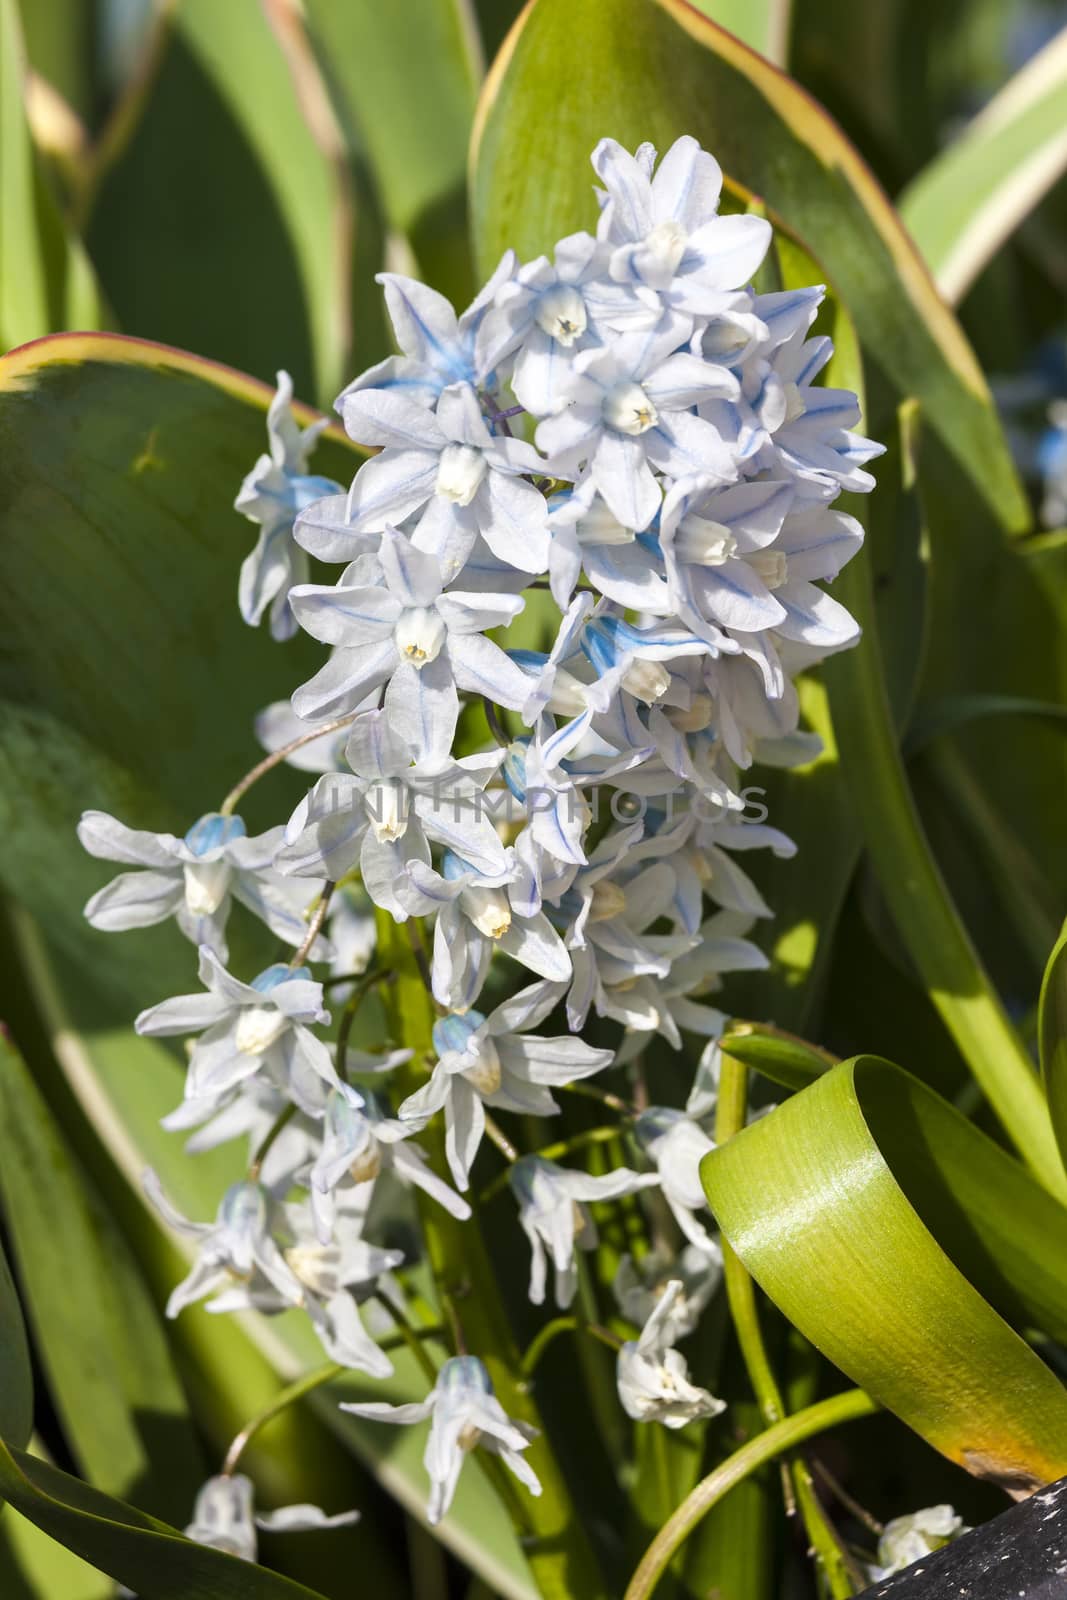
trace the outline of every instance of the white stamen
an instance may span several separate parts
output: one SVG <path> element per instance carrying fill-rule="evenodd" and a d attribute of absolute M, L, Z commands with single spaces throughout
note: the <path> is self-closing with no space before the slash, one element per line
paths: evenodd
<path fill-rule="evenodd" d="M 406 785 L 397 778 L 375 782 L 366 793 L 366 809 L 375 837 L 382 842 L 394 842 L 402 837 L 407 829 L 409 810 L 409 792 Z"/>
<path fill-rule="evenodd" d="M 711 566 L 721 565 L 736 554 L 737 546 L 736 541 L 726 526 L 715 521 L 691 514 L 684 518 L 675 537 L 674 546 L 678 560 L 688 564 Z"/>
<path fill-rule="evenodd" d="M 636 535 L 634 530 L 627 528 L 616 519 L 604 501 L 598 496 L 586 514 L 575 526 L 579 546 L 594 545 L 620 545 L 634 542 Z"/>
<path fill-rule="evenodd" d="M 445 499 L 461 506 L 466 506 L 471 503 L 486 474 L 487 464 L 483 453 L 471 446 L 453 443 L 448 445 L 441 453 L 436 482 L 436 492 Z"/>
<path fill-rule="evenodd" d="M 250 1055 L 260 1055 L 279 1039 L 289 1025 L 289 1020 L 283 1012 L 271 1007 L 252 1006 L 242 1010 L 237 1023 L 235 1040 L 239 1053 Z"/>
<path fill-rule="evenodd" d="M 447 637 L 447 628 L 436 609 L 424 607 L 413 607 L 402 612 L 394 628 L 394 638 L 401 655 L 418 669 L 436 659 Z"/>
<path fill-rule="evenodd" d="M 476 1090 L 483 1094 L 491 1094 L 497 1092 L 501 1086 L 502 1072 L 500 1060 L 496 1047 L 491 1038 L 485 1037 L 480 1043 L 477 1062 L 474 1066 L 465 1070 L 462 1075 Z"/>
<path fill-rule="evenodd" d="M 754 553 L 747 557 L 748 563 L 761 579 L 767 588 L 773 590 L 780 587 L 788 581 L 788 557 L 781 551 L 765 550 Z"/>
<path fill-rule="evenodd" d="M 587 324 L 586 308 L 582 296 L 574 287 L 560 284 L 545 292 L 538 300 L 535 312 L 535 320 L 541 329 L 563 346 L 569 348 L 585 332 Z"/>
<path fill-rule="evenodd" d="M 622 687 L 644 703 L 651 704 L 660 699 L 667 691 L 670 681 L 670 675 L 663 663 L 634 657 L 622 678 Z"/>
<path fill-rule="evenodd" d="M 606 394 L 603 404 L 603 416 L 608 425 L 620 432 L 632 436 L 638 436 L 658 423 L 658 413 L 655 406 L 642 387 L 632 380 L 623 380 L 617 384 Z"/>
<path fill-rule="evenodd" d="M 464 888 L 461 896 L 463 907 L 475 927 L 486 936 L 495 940 L 501 938 L 511 926 L 511 912 L 507 898 L 500 889 L 477 887 Z"/>
<path fill-rule="evenodd" d="M 593 922 L 606 920 L 621 915 L 625 912 L 627 904 L 625 892 L 620 886 L 607 880 L 600 880 L 593 887 L 588 921 Z"/>
<path fill-rule="evenodd" d="M 211 916 L 218 910 L 227 893 L 232 869 L 226 862 L 184 865 L 185 894 L 186 906 L 191 914 L 197 916 Z"/>
<path fill-rule="evenodd" d="M 785 423 L 792 422 L 804 414 L 806 409 L 804 401 L 797 384 L 791 380 L 786 382 L 784 386 L 786 403 Z"/>
<path fill-rule="evenodd" d="M 688 234 L 681 224 L 672 219 L 660 223 L 654 227 L 646 237 L 644 243 L 645 248 L 653 257 L 660 268 L 667 273 L 673 274 L 681 261 L 688 243 Z"/>
<path fill-rule="evenodd" d="M 693 693 L 688 709 L 673 707 L 666 712 L 668 719 L 677 731 L 684 733 L 700 732 L 709 727 L 713 719 L 714 703 L 710 695 L 702 691 Z"/>

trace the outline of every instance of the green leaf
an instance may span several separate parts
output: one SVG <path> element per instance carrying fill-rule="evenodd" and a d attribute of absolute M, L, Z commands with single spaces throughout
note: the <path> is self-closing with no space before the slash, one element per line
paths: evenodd
<path fill-rule="evenodd" d="M 159 73 L 130 138 L 102 183 L 87 227 L 89 249 L 122 325 L 128 331 L 203 351 L 269 379 L 280 366 L 291 371 L 297 390 L 329 404 L 355 367 L 386 353 L 380 312 L 371 326 L 353 328 L 351 300 L 354 257 L 358 252 L 366 279 L 381 265 L 381 241 L 372 206 L 357 194 L 355 176 L 330 129 L 317 141 L 323 91 L 312 62 L 299 81 L 317 130 L 311 126 L 284 54 L 259 0 L 179 0 Z"/>
<path fill-rule="evenodd" d="M 4 1251 L 0 1247 L 0 1436 L 22 1446 L 29 1440 L 33 1425 L 33 1382 L 25 1324 L 18 1295 Z M 0 1044 L 0 1061 L 10 1048 Z"/>
<path fill-rule="evenodd" d="M 67 1440 L 81 1469 L 97 1485 L 178 1517 L 186 1512 L 206 1472 L 156 1309 L 125 1242 L 62 1139 L 23 1060 L 10 1044 L 0 1041 L 0 1199 L 37 1348 Z M 3 1434 L 13 1443 L 18 1434 Z"/>
<path fill-rule="evenodd" d="M 485 271 L 508 244 L 527 257 L 550 248 L 559 236 L 591 224 L 596 216 L 588 157 L 599 138 L 609 133 L 630 147 L 649 139 L 662 149 L 683 133 L 693 134 L 718 157 L 731 179 L 764 201 L 773 220 L 784 218 L 820 260 L 855 317 L 862 340 L 901 394 L 918 398 L 929 428 L 943 440 L 956 463 L 1009 528 L 1026 527 L 1029 517 L 981 371 L 959 326 L 937 295 L 914 246 L 877 182 L 840 130 L 803 89 L 681 0 L 534 0 L 491 69 L 479 109 L 474 144 L 473 211 L 479 261 Z"/>
<path fill-rule="evenodd" d="M 307 22 L 351 150 L 366 152 L 389 226 L 407 237 L 425 278 L 462 307 L 474 294 L 465 198 L 467 145 L 483 68 L 477 32 L 466 0 L 410 0 L 402 7 L 384 7 L 372 0 L 349 0 L 342 6 L 331 0 L 306 0 Z"/>
<path fill-rule="evenodd" d="M 21 912 L 19 940 L 30 986 L 66 1080 L 131 1190 L 138 1190 L 144 1165 L 155 1165 L 175 1202 L 192 1217 L 210 1218 L 243 1153 L 233 1148 L 190 1158 L 158 1121 L 181 1100 L 181 1062 L 167 1047 L 134 1035 L 131 1020 L 144 1003 L 189 989 L 196 962 L 191 946 L 163 927 L 126 939 L 89 930 L 80 907 L 110 870 L 82 853 L 73 831 L 81 808 L 100 805 L 135 825 L 184 830 L 191 819 L 213 807 L 260 755 L 250 729 L 256 709 L 285 696 L 321 663 L 321 653 L 303 637 L 283 647 L 242 623 L 236 608 L 237 573 L 255 531 L 231 510 L 235 487 L 263 447 L 268 388 L 241 374 L 163 347 L 113 336 L 49 340 L 0 360 L 0 531 L 8 563 L 0 610 L 6 648 L 0 671 L 0 825 L 7 829 L 0 880 L 49 930 L 46 943 Z M 474 1462 L 439 1537 L 509 1600 L 528 1600 L 533 1593 L 525 1559 L 493 1490 Z M 414 1515 L 425 1515 L 424 1440 L 415 1429 L 395 1432 L 340 1415 L 334 1391 L 320 1403 L 330 1426 Z M 323 1358 L 306 1318 L 247 1319 L 257 1350 L 287 1382 Z M 279 771 L 256 787 L 244 811 L 251 831 L 285 816 L 307 785 L 301 777 Z M 206 1347 L 217 1341 L 240 1366 L 240 1341 L 226 1343 L 227 1323 L 193 1312 L 179 1319 L 178 1334 L 197 1343 L 201 1368 L 213 1382 L 227 1369 Z M 385 1384 L 354 1378 L 350 1398 L 421 1399 L 426 1381 L 398 1352 L 396 1378 Z M 336 429 L 313 457 L 316 470 L 346 482 L 360 458 Z M 265 962 L 271 953 L 234 914 L 230 947 Z"/>
<path fill-rule="evenodd" d="M 1018 72 L 972 122 L 908 185 L 898 202 L 902 218 L 912 233 L 949 304 L 958 304 L 994 255 L 1067 168 L 1067 138 L 1063 110 L 1067 89 L 1067 29 L 1062 30 Z"/>
<path fill-rule="evenodd" d="M 910 759 L 938 738 L 955 732 L 973 722 L 988 718 L 1011 717 L 1034 718 L 1067 733 L 1067 706 L 1023 696 L 979 693 L 945 696 L 919 705 L 910 725 L 905 745 L 905 754 Z"/>
<path fill-rule="evenodd" d="M 700 1171 L 709 1203 L 724 1234 L 753 1277 L 796 1327 L 848 1376 L 959 1465 L 1017 1495 L 1067 1472 L 1067 1390 L 1012 1327 L 1038 1328 L 1059 1339 L 1067 1327 L 1067 1213 L 1009 1156 L 913 1076 L 871 1056 L 843 1063 L 709 1154 Z"/>
<path fill-rule="evenodd" d="M 787 62 L 792 8 L 792 0 L 692 0 L 693 7 L 710 20 L 733 34 L 752 49 L 759 52 L 777 66 L 784 67 Z"/>
<path fill-rule="evenodd" d="M 16 345 L 64 326 L 97 327 L 103 318 L 96 284 L 80 244 L 68 236 L 39 168 L 23 109 L 24 49 L 16 0 L 0 0 L 0 261 L 0 341 L 6 346 Z"/>
<path fill-rule="evenodd" d="M 1067 924 L 1050 954 L 1040 993 L 1038 1017 L 1038 1036 L 1042 1073 L 1053 1126 L 1061 1153 L 1067 1163 Z"/>
<path fill-rule="evenodd" d="M 826 1072 L 835 1064 L 834 1058 L 803 1040 L 767 1025 L 746 1023 L 732 1023 L 723 1037 L 722 1048 L 727 1054 L 776 1083 L 792 1091 L 800 1091 Z"/>
<path fill-rule="evenodd" d="M 0 1493 L 21 1513 L 64 1546 L 125 1585 L 154 1600 L 323 1600 L 316 1592 L 277 1574 L 186 1539 L 178 1531 L 28 1454 L 0 1443 Z"/>

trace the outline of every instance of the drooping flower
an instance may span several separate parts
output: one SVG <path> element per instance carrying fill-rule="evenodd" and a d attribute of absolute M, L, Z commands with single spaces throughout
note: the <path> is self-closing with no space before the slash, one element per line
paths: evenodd
<path fill-rule="evenodd" d="M 667 1286 L 647 1321 L 638 1340 L 624 1343 L 617 1357 L 617 1383 L 620 1400 L 627 1414 L 639 1421 L 655 1421 L 677 1430 L 693 1420 L 715 1416 L 725 1410 L 725 1402 L 690 1382 L 686 1360 L 670 1343 L 675 1336 L 674 1308 L 683 1291 L 681 1280 L 672 1280 Z"/>
<path fill-rule="evenodd" d="M 198 1492 L 191 1521 L 184 1531 L 187 1537 L 197 1543 L 253 1563 L 258 1559 L 257 1531 L 276 1532 L 318 1531 L 354 1525 L 360 1519 L 358 1510 L 329 1515 L 313 1504 L 294 1504 L 266 1513 L 254 1512 L 255 1491 L 251 1480 L 243 1474 L 235 1473 L 209 1478 Z"/>
<path fill-rule="evenodd" d="M 537 1432 L 525 1423 L 508 1418 L 494 1394 L 488 1372 L 480 1358 L 460 1355 L 445 1362 L 431 1391 L 424 1401 L 399 1405 L 376 1402 L 341 1403 L 341 1410 L 366 1418 L 405 1426 L 431 1419 L 431 1428 L 423 1461 L 432 1483 L 427 1515 L 432 1524 L 438 1523 L 450 1508 L 461 1469 L 468 1453 L 479 1446 L 498 1456 L 533 1495 L 541 1495 L 541 1484 L 521 1455 Z"/>
<path fill-rule="evenodd" d="M 269 453 L 262 455 L 242 483 L 234 508 L 261 526 L 257 544 L 242 565 L 238 600 L 244 621 L 257 626 L 269 606 L 272 637 L 281 640 L 292 638 L 298 628 L 287 601 L 290 588 L 308 579 L 307 555 L 292 538 L 295 519 L 315 500 L 338 493 L 340 486 L 330 479 L 307 473 L 308 457 L 328 421 L 320 418 L 301 431 L 292 412 L 293 381 L 286 371 L 277 372 L 277 389 L 267 413 Z"/>
<path fill-rule="evenodd" d="M 623 1167 L 600 1177 L 568 1169 L 540 1156 L 523 1156 L 510 1167 L 507 1180 L 519 1204 L 519 1220 L 532 1248 L 529 1296 L 534 1305 L 544 1302 L 548 1260 L 555 1268 L 555 1299 L 560 1308 L 569 1307 L 577 1288 L 576 1249 L 595 1249 L 599 1238 L 587 1203 L 618 1198 L 658 1184 L 659 1178 L 654 1174 L 641 1174 Z"/>

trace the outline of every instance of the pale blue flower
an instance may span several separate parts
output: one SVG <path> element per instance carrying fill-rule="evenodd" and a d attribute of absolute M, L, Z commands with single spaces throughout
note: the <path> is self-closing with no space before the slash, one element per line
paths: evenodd
<path fill-rule="evenodd" d="M 400 1120 L 422 1125 L 441 1108 L 445 1111 L 446 1151 L 457 1187 L 467 1189 L 470 1171 L 485 1130 L 484 1105 L 536 1116 L 554 1115 L 559 1108 L 550 1090 L 601 1071 L 612 1063 L 612 1051 L 595 1048 L 570 1035 L 545 1037 L 529 1033 L 547 1017 L 562 997 L 563 984 L 542 981 L 521 991 L 486 1016 L 473 1009 L 441 1018 L 434 1024 L 433 1039 L 439 1057 L 429 1080 L 399 1107 Z"/>
<path fill-rule="evenodd" d="M 599 1177 L 561 1167 L 556 1163 L 533 1155 L 521 1157 L 508 1169 L 508 1182 L 519 1205 L 519 1220 L 532 1248 L 529 1296 L 533 1304 L 541 1305 L 545 1300 L 547 1268 L 550 1259 L 555 1271 L 555 1295 L 557 1306 L 566 1309 L 571 1303 L 577 1288 L 576 1249 L 594 1250 L 599 1239 L 588 1204 L 626 1196 L 660 1183 L 656 1174 L 641 1174 L 622 1167 Z"/>
<path fill-rule="evenodd" d="M 416 759 L 411 745 L 391 726 L 386 710 L 362 713 L 351 726 L 345 753 L 353 775 L 334 773 L 322 777 L 296 811 L 286 831 L 287 843 L 275 858 L 280 871 L 339 880 L 358 865 L 364 889 L 372 901 L 403 922 L 409 913 L 405 895 L 410 862 L 431 863 L 430 841 L 460 851 L 476 871 L 498 876 L 508 870 L 506 852 L 481 802 L 481 792 L 502 758 L 502 751 L 455 761 L 446 755 L 452 732 L 437 740 L 428 757 Z"/>
<path fill-rule="evenodd" d="M 421 512 L 413 537 L 414 546 L 437 556 L 446 582 L 459 576 L 479 536 L 499 559 L 522 571 L 539 574 L 547 568 L 548 542 L 545 499 L 525 475 L 543 473 L 544 465 L 534 448 L 524 441 L 492 432 L 472 387 L 457 383 L 443 390 L 433 411 L 394 390 L 365 389 L 349 396 L 345 407 L 346 427 L 362 444 L 380 446 L 380 452 L 362 465 L 352 484 L 347 508 L 354 531 L 382 530 Z"/>
<path fill-rule="evenodd" d="M 413 1141 L 416 1125 L 389 1116 L 380 1098 L 369 1091 L 359 1091 L 345 1083 L 332 1090 L 325 1104 L 321 1146 L 308 1175 L 311 1207 L 319 1240 L 326 1243 L 332 1235 L 337 1213 L 337 1190 L 363 1189 L 368 1197 L 382 1171 L 390 1171 L 404 1184 L 420 1188 L 455 1217 L 465 1221 L 471 1214 L 469 1205 L 432 1171 L 425 1153 Z M 369 1200 L 359 1202 L 364 1209 Z"/>
<path fill-rule="evenodd" d="M 291 600 L 300 622 L 312 636 L 336 647 L 328 663 L 293 695 L 293 707 L 300 718 L 314 719 L 354 709 L 373 690 L 388 682 L 385 707 L 389 722 L 417 748 L 423 748 L 424 729 L 435 728 L 434 744 L 450 744 L 458 712 L 458 689 L 487 696 L 500 704 L 518 709 L 526 699 L 529 685 L 518 667 L 483 633 L 514 618 L 524 603 L 515 595 L 448 590 L 437 558 L 415 548 L 407 537 L 390 529 L 383 533 L 380 554 L 382 581 L 368 583 L 358 560 L 333 587 L 306 585 L 294 591 Z"/>
<path fill-rule="evenodd" d="M 685 1292 L 682 1280 L 674 1279 L 669 1282 L 647 1320 L 637 1341 L 629 1341 L 622 1346 L 617 1356 L 617 1384 L 621 1404 L 628 1415 L 641 1422 L 656 1421 L 672 1429 L 683 1427 L 690 1421 L 719 1415 L 725 1408 L 725 1402 L 690 1382 L 686 1360 L 671 1344 L 675 1336 L 675 1305 Z"/>
<path fill-rule="evenodd" d="M 315 1505 L 299 1504 L 283 1507 L 269 1513 L 254 1513 L 254 1487 L 250 1479 L 239 1473 L 210 1477 L 198 1491 L 191 1522 L 184 1530 L 186 1537 L 202 1545 L 253 1563 L 258 1559 L 257 1529 L 268 1532 L 316 1531 L 354 1525 L 361 1518 L 357 1509 L 331 1516 Z"/>
<path fill-rule="evenodd" d="M 730 303 L 730 294 L 747 284 L 760 265 L 771 242 L 771 226 L 763 219 L 748 215 L 716 216 L 723 178 L 718 163 L 688 135 L 674 142 L 653 174 L 656 151 L 644 143 L 633 157 L 613 139 L 602 139 L 592 154 L 592 164 L 606 191 L 597 235 L 613 247 L 610 265 L 612 279 L 654 292 L 666 306 L 695 315 L 711 315 Z"/>
<path fill-rule="evenodd" d="M 585 351 L 574 359 L 564 390 L 565 407 L 538 424 L 536 445 L 550 458 L 551 471 L 566 473 L 587 462 L 589 474 L 617 522 L 639 532 L 650 525 L 662 500 L 653 467 L 676 478 L 701 469 L 725 482 L 737 476 L 736 460 L 716 429 L 694 413 L 692 407 L 718 397 L 735 398 L 739 392 L 737 377 L 726 368 L 679 349 L 688 332 L 679 318 L 669 315 L 653 331 L 623 334 L 604 347 Z"/>
<path fill-rule="evenodd" d="M 521 1455 L 537 1432 L 527 1424 L 509 1419 L 494 1394 L 489 1374 L 481 1360 L 473 1356 L 457 1356 L 445 1362 L 429 1395 L 421 1402 L 393 1405 L 381 1402 L 342 1403 L 341 1409 L 360 1417 L 401 1425 L 414 1424 L 431 1418 L 431 1428 L 423 1461 L 432 1484 L 427 1516 L 432 1525 L 439 1522 L 450 1507 L 466 1455 L 478 1445 L 498 1456 L 533 1495 L 541 1495 L 541 1484 Z"/>
<path fill-rule="evenodd" d="M 241 817 L 209 813 L 192 825 L 183 838 L 131 829 L 102 811 L 86 811 L 77 826 L 81 845 L 93 856 L 143 869 L 122 873 L 90 898 L 83 911 L 91 926 L 108 932 L 151 926 L 174 916 L 182 933 L 197 945 L 209 945 L 224 962 L 227 955 L 225 929 L 233 899 L 237 898 L 285 942 L 299 947 L 308 932 L 304 912 L 321 883 L 290 884 L 272 865 L 284 836 L 278 826 L 257 837 L 248 837 Z M 326 953 L 326 941 L 319 941 L 315 956 Z"/>
<path fill-rule="evenodd" d="M 239 589 L 240 612 L 247 623 L 257 626 L 269 605 L 272 635 L 280 641 L 293 637 L 297 625 L 287 602 L 292 585 L 308 580 L 307 556 L 293 540 L 293 521 L 314 501 L 338 493 L 340 486 L 330 479 L 307 474 L 308 456 L 328 422 L 321 418 L 301 431 L 292 413 L 292 380 L 287 372 L 277 372 L 278 387 L 267 414 L 269 453 L 261 456 L 242 483 L 234 508 L 262 527 L 256 546 L 242 565 Z"/>
<path fill-rule="evenodd" d="M 329 1023 L 330 1018 L 322 1003 L 322 986 L 312 980 L 307 967 L 292 969 L 280 963 L 270 967 L 248 984 L 232 976 L 208 947 L 201 946 L 199 973 L 204 992 L 168 999 L 142 1012 L 136 1020 L 136 1032 L 149 1037 L 201 1035 L 190 1055 L 186 1086 L 187 1099 L 219 1094 L 260 1073 L 314 1106 L 314 1078 L 333 1084 L 338 1081 L 328 1047 L 312 1033 L 309 1025 Z"/>
<path fill-rule="evenodd" d="M 481 367 L 495 370 L 506 357 L 514 355 L 511 385 L 520 404 L 537 417 L 551 413 L 560 397 L 560 384 L 577 352 L 601 342 L 592 324 L 598 283 L 607 263 L 609 249 L 587 233 L 577 233 L 558 241 L 552 263 L 545 255 L 519 268 L 515 276 L 497 288 L 493 307 L 483 322 L 477 339 Z"/>
<path fill-rule="evenodd" d="M 507 251 L 491 277 L 467 310 L 458 318 L 450 303 L 440 293 L 417 281 L 396 273 L 379 274 L 396 340 L 403 355 L 389 357 L 366 371 L 343 391 L 336 408 L 346 417 L 349 397 L 371 388 L 399 390 L 424 404 L 432 405 L 444 387 L 458 383 L 480 385 L 492 377 L 479 363 L 474 350 L 482 322 L 500 287 L 513 275 L 517 263 L 513 252 Z"/>

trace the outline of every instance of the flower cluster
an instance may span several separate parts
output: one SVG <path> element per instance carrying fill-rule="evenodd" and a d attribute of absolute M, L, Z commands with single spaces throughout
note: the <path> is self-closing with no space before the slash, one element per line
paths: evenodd
<path fill-rule="evenodd" d="M 832 346 L 811 331 L 823 290 L 754 291 L 772 232 L 759 216 L 718 214 L 722 173 L 693 138 L 680 138 L 663 158 L 604 139 L 592 155 L 601 206 L 598 227 L 523 265 L 510 252 L 462 316 L 432 289 L 390 272 L 381 276 L 399 352 L 353 381 L 337 402 L 348 435 L 369 453 L 347 489 L 307 473 L 318 425 L 299 431 L 284 373 L 268 417 L 270 448 L 243 484 L 236 506 L 261 528 L 240 576 L 241 613 L 254 625 L 268 609 L 277 639 L 301 629 L 330 649 L 321 669 L 258 719 L 261 743 L 315 780 L 287 824 L 250 839 L 230 800 L 177 837 L 137 833 L 96 812 L 82 820 L 86 848 L 135 868 L 95 895 L 86 913 L 97 928 L 141 927 L 173 915 L 199 950 L 201 990 L 145 1010 L 139 1032 L 190 1038 L 185 1097 L 167 1125 L 193 1131 L 190 1149 L 247 1136 L 253 1159 L 210 1222 L 190 1222 L 172 1209 L 152 1176 L 148 1191 L 165 1216 L 196 1243 L 196 1260 L 169 1311 L 208 1296 L 211 1310 L 304 1308 L 331 1360 L 379 1377 L 392 1371 L 371 1317 L 404 1316 L 404 1256 L 365 1237 L 375 1185 L 400 1181 L 466 1220 L 471 1173 L 487 1130 L 511 1163 L 508 1185 L 531 1250 L 530 1299 L 543 1302 L 550 1260 L 561 1307 L 576 1294 L 579 1252 L 597 1245 L 591 1205 L 659 1187 L 678 1226 L 678 1249 L 626 1262 L 620 1276 L 619 1396 L 630 1416 L 676 1428 L 722 1407 L 691 1379 L 674 1342 L 692 1332 L 718 1275 L 719 1255 L 697 1175 L 713 1107 L 722 975 L 766 964 L 749 932 L 770 910 L 737 858 L 752 848 L 792 853 L 742 782 L 751 764 L 810 760 L 813 740 L 799 728 L 795 673 L 856 640 L 857 624 L 823 586 L 859 548 L 863 530 L 834 500 L 872 487 L 855 395 L 816 384 Z M 637 1062 L 656 1034 L 677 1050 L 691 1036 L 703 1051 L 687 1105 L 634 1108 L 610 1091 L 637 1164 L 595 1175 L 512 1145 L 494 1113 L 552 1118 L 560 1090 Z M 481 1442 L 536 1493 L 524 1426 L 505 1417 L 480 1360 L 461 1351 L 420 1404 L 350 1406 L 361 1415 L 406 1423 L 430 1418 L 431 1519 L 446 1513 L 465 1452 Z M 372 915 L 411 924 L 436 1013 L 430 1071 L 404 1047 L 368 1056 L 349 1047 L 347 1022 L 370 984 L 388 979 L 372 956 Z M 228 971 L 224 924 L 236 897 L 296 952 L 246 981 Z M 440 1115 L 450 1184 L 418 1141 Z M 335 582 L 309 582 L 309 558 L 343 567 Z M 328 1044 L 327 984 L 345 1019 Z M 579 1037 L 596 1016 L 597 1043 Z"/>

